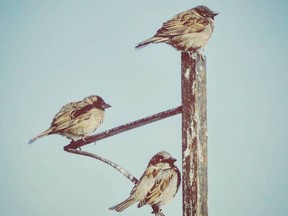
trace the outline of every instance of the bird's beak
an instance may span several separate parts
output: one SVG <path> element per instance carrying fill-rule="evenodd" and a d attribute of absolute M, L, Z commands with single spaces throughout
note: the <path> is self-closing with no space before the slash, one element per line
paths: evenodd
<path fill-rule="evenodd" d="M 177 161 L 178 160 L 172 157 L 169 159 L 172 163 L 173 163 Z"/>
<path fill-rule="evenodd" d="M 102 108 L 106 109 L 112 106 L 106 103 L 105 102 L 102 106 Z"/>
<path fill-rule="evenodd" d="M 213 12 L 213 18 L 219 14 L 218 12 Z"/>

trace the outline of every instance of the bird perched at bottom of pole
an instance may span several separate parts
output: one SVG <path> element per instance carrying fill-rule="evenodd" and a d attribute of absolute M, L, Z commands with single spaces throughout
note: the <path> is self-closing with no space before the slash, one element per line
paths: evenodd
<path fill-rule="evenodd" d="M 88 136 L 92 133 L 102 124 L 104 117 L 105 109 L 112 107 L 104 101 L 101 97 L 96 95 L 92 95 L 85 98 L 81 101 L 73 102 L 69 103 L 62 107 L 60 111 L 55 115 L 51 124 L 50 128 L 46 130 L 30 140 L 29 144 L 42 137 L 53 134 L 58 134 L 66 137 L 71 140 L 75 141 L 79 139 L 83 139 Z"/>
<path fill-rule="evenodd" d="M 164 215 L 161 211 L 160 207 L 164 205 L 173 199 L 177 192 L 180 185 L 181 179 L 181 175 L 179 169 L 173 163 L 177 160 L 172 157 L 169 153 L 165 151 L 161 151 L 152 157 L 144 173 L 138 183 L 134 187 L 131 192 L 128 198 L 122 202 L 108 209 L 112 210 L 116 210 L 118 212 L 122 211 L 133 204 L 139 201 L 138 208 L 139 208 L 145 205 L 151 205 L 154 211 L 153 213 L 157 216 L 162 216 Z"/>
<path fill-rule="evenodd" d="M 199 53 L 199 49 L 203 49 L 207 43 L 212 34 L 214 26 L 214 17 L 219 14 L 212 11 L 206 6 L 201 5 L 196 7 L 178 14 L 171 19 L 164 23 L 162 26 L 153 37 L 142 42 L 137 45 L 136 48 L 141 48 L 151 43 L 160 43 L 164 42 L 172 46 L 177 50 L 185 52 L 190 51 Z"/>

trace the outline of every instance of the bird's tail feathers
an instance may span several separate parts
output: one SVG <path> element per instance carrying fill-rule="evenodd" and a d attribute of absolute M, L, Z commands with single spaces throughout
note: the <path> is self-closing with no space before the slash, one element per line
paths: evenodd
<path fill-rule="evenodd" d="M 120 212 L 122 211 L 136 202 L 138 201 L 133 197 L 129 197 L 129 198 L 122 202 L 116 205 L 109 208 L 111 210 L 117 210 L 115 211 Z"/>
<path fill-rule="evenodd" d="M 53 130 L 54 129 L 50 128 L 46 130 L 41 133 L 33 138 L 29 140 L 28 144 L 30 144 L 36 140 L 42 137 L 49 135 Z"/>
<path fill-rule="evenodd" d="M 155 43 L 166 42 L 168 39 L 169 41 L 169 38 L 161 37 L 154 37 L 150 38 L 137 44 L 135 48 L 138 49 L 139 49 L 143 48 L 151 43 Z"/>

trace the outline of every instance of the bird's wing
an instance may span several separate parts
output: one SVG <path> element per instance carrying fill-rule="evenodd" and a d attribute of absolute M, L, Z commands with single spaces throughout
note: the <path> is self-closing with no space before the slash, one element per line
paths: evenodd
<path fill-rule="evenodd" d="M 85 114 L 76 118 L 68 119 L 64 122 L 63 122 L 55 127 L 53 131 L 55 133 L 61 131 L 62 131 L 71 127 L 81 122 L 90 118 L 90 115 L 89 114 Z"/>
<path fill-rule="evenodd" d="M 150 204 L 155 204 L 154 202 L 163 192 L 167 187 L 168 186 L 171 179 L 172 175 L 166 178 L 161 178 L 157 179 L 152 187 L 148 192 L 145 197 L 143 201 L 138 204 L 138 207 L 142 207 L 143 205 Z"/>
<path fill-rule="evenodd" d="M 91 104 L 84 103 L 83 101 L 79 102 L 72 102 L 62 107 L 62 109 L 55 115 L 51 125 L 55 127 L 55 131 L 59 131 L 65 129 L 74 125 L 88 118 L 89 116 L 84 114 L 90 111 L 93 107 Z"/>
<path fill-rule="evenodd" d="M 135 185 L 130 193 L 132 195 L 135 191 L 136 190 L 138 189 L 139 184 L 143 183 L 144 181 L 146 186 L 150 184 L 155 184 L 152 182 L 154 182 L 157 175 L 160 171 L 160 169 L 154 166 L 149 165 L 146 169 L 144 173 L 141 177 L 137 184 Z"/>
<path fill-rule="evenodd" d="M 189 10 L 190 11 L 185 11 L 175 16 L 171 19 L 164 23 L 162 27 L 158 30 L 154 37 L 167 37 L 180 35 L 192 33 L 202 32 L 209 23 L 209 21 L 205 18 L 199 15 L 193 11 Z"/>
<path fill-rule="evenodd" d="M 71 102 L 62 107 L 60 111 L 55 115 L 51 124 L 51 126 L 57 126 L 72 119 L 71 113 L 78 109 L 77 108 L 77 102 Z"/>

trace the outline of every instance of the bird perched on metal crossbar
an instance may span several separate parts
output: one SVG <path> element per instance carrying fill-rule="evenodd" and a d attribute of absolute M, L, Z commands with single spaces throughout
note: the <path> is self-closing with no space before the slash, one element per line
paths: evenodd
<path fill-rule="evenodd" d="M 144 173 L 138 183 L 134 187 L 131 192 L 128 198 L 122 202 L 108 209 L 112 210 L 116 210 L 118 212 L 122 211 L 133 204 L 139 201 L 138 208 L 139 208 L 145 205 L 151 205 L 154 211 L 153 213 L 157 216 L 162 216 L 164 215 L 161 211 L 160 207 L 164 205 L 173 199 L 177 192 L 180 185 L 181 179 L 181 175 L 179 169 L 173 163 L 177 160 L 171 156 L 168 152 L 162 151 L 152 157 Z"/>
<path fill-rule="evenodd" d="M 176 15 L 171 19 L 164 23 L 154 36 L 138 44 L 135 48 L 141 48 L 152 43 L 160 43 L 164 42 L 172 46 L 176 49 L 183 52 L 192 51 L 199 53 L 199 50 L 204 48 L 212 34 L 214 26 L 214 17 L 219 14 L 212 11 L 207 7 L 202 5 L 183 12 Z"/>
<path fill-rule="evenodd" d="M 30 140 L 29 144 L 42 137 L 53 134 L 58 134 L 66 137 L 71 140 L 75 141 L 79 139 L 83 139 L 88 136 L 92 133 L 102 124 L 104 117 L 105 109 L 112 107 L 104 101 L 100 96 L 93 95 L 85 98 L 81 101 L 73 102 L 69 103 L 62 107 L 60 111 L 55 115 L 51 124 L 50 128 L 46 130 Z"/>

